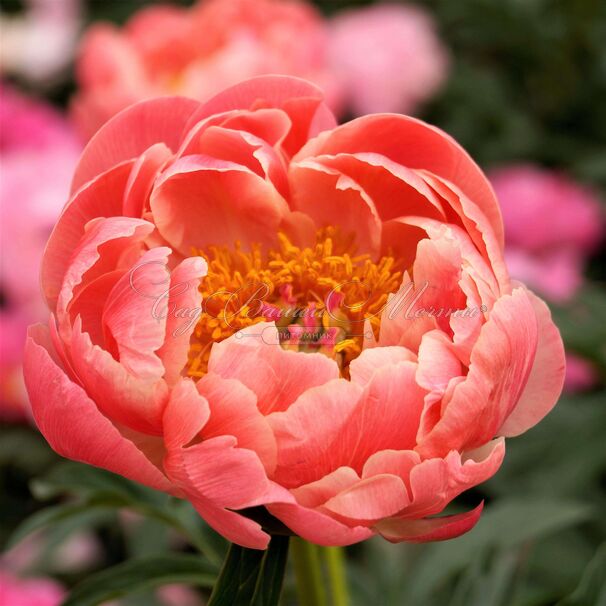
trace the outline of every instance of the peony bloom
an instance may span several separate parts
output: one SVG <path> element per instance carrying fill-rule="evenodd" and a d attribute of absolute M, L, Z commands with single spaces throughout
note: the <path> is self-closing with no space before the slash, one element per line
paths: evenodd
<path fill-rule="evenodd" d="M 596 369 L 591 362 L 580 356 L 567 352 L 566 357 L 566 373 L 564 386 L 564 390 L 569 393 L 575 393 L 589 390 L 599 383 L 599 375 Z"/>
<path fill-rule="evenodd" d="M 98 24 L 89 29 L 82 42 L 77 65 L 77 78 L 80 89 L 72 104 L 73 114 L 83 136 L 89 138 L 102 124 L 119 111 L 136 101 L 162 95 L 184 95 L 199 99 L 207 99 L 223 89 L 247 78 L 264 74 L 277 73 L 304 77 L 321 85 L 329 92 L 333 106 L 337 103 L 338 92 L 327 69 L 327 26 L 311 4 L 301 0 L 200 0 L 191 8 L 161 5 L 145 8 L 136 13 L 122 29 L 106 24 Z"/>
<path fill-rule="evenodd" d="M 489 176 L 501 204 L 507 235 L 507 246 L 506 257 L 511 274 L 535 288 L 551 300 L 561 302 L 569 300 L 581 285 L 584 266 L 587 258 L 596 248 L 604 234 L 604 221 L 598 197 L 590 190 L 557 173 L 531 165 L 513 165 L 494 170 Z"/>
<path fill-rule="evenodd" d="M 46 318 L 45 307 L 40 299 L 39 265 L 46 242 L 68 194 L 70 178 L 81 150 L 73 132 L 64 118 L 49 106 L 29 99 L 8 87 L 0 86 L 0 290 L 2 294 L 0 313 L 0 419 L 24 419 L 27 400 L 21 375 L 23 344 L 28 324 Z"/>
<path fill-rule="evenodd" d="M 430 541 L 456 536 L 473 527 L 482 507 L 455 516 L 436 517 L 456 495 L 494 475 L 504 457 L 504 438 L 525 432 L 551 410 L 561 390 L 564 372 L 563 347 L 546 305 L 521 285 L 511 285 L 503 259 L 503 231 L 499 209 L 486 177 L 454 140 L 434 127 L 402 115 L 370 115 L 337 127 L 316 86 L 301 80 L 276 76 L 245 81 L 202 104 L 186 98 L 161 98 L 136 104 L 109 121 L 90 141 L 74 174 L 71 197 L 52 234 L 43 261 L 42 284 L 51 313 L 49 324 L 30 327 L 24 371 L 36 421 L 52 447 L 64 456 L 104 468 L 191 501 L 202 517 L 227 539 L 248 547 L 265 548 L 269 537 L 257 520 L 261 508 L 304 539 L 324 545 L 346 545 L 380 534 L 392 541 Z"/>
<path fill-rule="evenodd" d="M 63 600 L 65 596 L 65 592 L 58 583 L 50 579 L 38 578 L 34 578 L 20 579 L 5 571 L 0 571 L 0 606 L 58 606 Z"/>
<path fill-rule="evenodd" d="M 447 77 L 449 64 L 449 55 L 438 36 L 431 14 L 418 6 L 389 4 L 380 4 L 369 7 L 344 11 L 335 17 L 332 23 L 330 50 L 331 65 L 335 76 L 343 89 L 343 94 L 350 109 L 356 115 L 377 112 L 414 112 L 420 104 L 435 94 Z"/>

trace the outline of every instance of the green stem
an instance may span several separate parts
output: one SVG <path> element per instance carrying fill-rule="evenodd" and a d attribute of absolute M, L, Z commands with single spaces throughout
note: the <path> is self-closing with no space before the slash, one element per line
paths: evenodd
<path fill-rule="evenodd" d="M 295 536 L 291 541 L 291 556 L 296 578 L 297 592 L 299 599 L 299 606 L 327 606 L 326 593 L 323 582 L 321 562 L 319 555 L 319 547 L 313 544 L 307 542 Z"/>
<path fill-rule="evenodd" d="M 349 606 L 349 599 L 347 583 L 345 559 L 345 552 L 343 548 L 339 547 L 325 547 L 323 551 L 327 566 L 328 575 L 331 591 L 333 606 Z"/>

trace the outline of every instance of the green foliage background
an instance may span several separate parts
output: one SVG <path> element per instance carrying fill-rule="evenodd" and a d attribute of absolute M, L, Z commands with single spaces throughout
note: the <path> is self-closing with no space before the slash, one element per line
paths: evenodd
<path fill-rule="evenodd" d="M 452 542 L 427 545 L 392 545 L 377 539 L 348 549 L 349 575 L 354 606 L 594 606 L 606 604 L 606 399 L 603 387 L 606 365 L 606 257 L 602 251 L 588 264 L 588 284 L 576 302 L 553 311 L 569 348 L 593 360 L 602 374 L 602 384 L 590 393 L 564 398 L 541 425 L 520 438 L 509 440 L 506 461 L 497 476 L 456 503 L 461 508 L 486 500 L 485 514 L 472 533 Z M 453 55 L 453 70 L 444 89 L 420 114 L 458 139 L 484 167 L 522 160 L 562 169 L 606 194 L 606 2 L 602 0 L 427 0 L 418 2 L 434 12 L 441 34 Z M 79 606 L 138 590 L 123 603 L 154 605 L 153 585 L 178 579 L 208 590 L 226 547 L 187 506 L 100 471 L 60 462 L 33 431 L 23 427 L 4 427 L 0 436 L 1 525 L 0 538 L 4 544 L 42 526 L 53 541 L 40 566 L 42 572 L 53 557 L 52 549 L 78 528 L 92 528 L 105 549 L 94 570 L 58 576 L 71 587 L 98 570 L 100 575 L 74 593 Z M 87 19 L 121 22 L 145 3 L 137 0 L 93 0 L 87 4 Z M 326 0 L 315 2 L 327 14 L 369 2 Z M 126 533 L 117 513 L 126 507 L 146 515 Z M 64 106 L 75 84 L 71 82 L 46 93 L 53 102 Z M 291 578 L 287 578 L 283 604 L 295 604 Z M 186 555 L 199 548 L 208 556 L 197 565 Z M 171 532 L 190 538 L 176 549 Z M 120 565 L 112 582 L 104 569 Z M 18 3 L 6 1 L 3 9 L 15 9 Z"/>

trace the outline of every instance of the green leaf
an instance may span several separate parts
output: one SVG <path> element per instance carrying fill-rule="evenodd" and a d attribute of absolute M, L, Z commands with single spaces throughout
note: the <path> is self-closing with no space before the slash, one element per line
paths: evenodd
<path fill-rule="evenodd" d="M 8 539 L 6 548 L 9 549 L 30 534 L 47 526 L 52 525 L 56 525 L 69 519 L 74 526 L 85 526 L 98 519 L 100 515 L 107 512 L 108 508 L 103 505 L 96 505 L 88 503 L 75 503 L 63 504 L 42 509 L 25 519 L 13 532 Z"/>
<path fill-rule="evenodd" d="M 55 466 L 45 477 L 34 480 L 31 484 L 32 491 L 37 498 L 46 500 L 67 494 L 78 498 L 91 506 L 105 506 L 109 508 L 129 508 L 149 518 L 153 518 L 175 529 L 186 538 L 217 567 L 221 564 L 224 541 L 215 539 L 215 533 L 201 519 L 190 504 L 102 469 L 78 463 L 67 461 Z"/>
<path fill-rule="evenodd" d="M 408 589 L 412 603 L 421 602 L 423 597 L 431 594 L 435 589 L 457 573 L 465 569 L 473 560 L 477 553 L 486 553 L 490 550 L 508 550 L 530 541 L 537 540 L 591 518 L 592 510 L 584 503 L 568 500 L 551 500 L 526 497 L 500 501 L 489 507 L 473 531 L 451 542 L 428 546 L 425 556 L 411 577 Z"/>
<path fill-rule="evenodd" d="M 280 596 L 287 558 L 289 537 L 285 536 L 274 536 L 270 542 L 268 549 L 264 551 L 249 549 L 235 545 L 231 545 L 219 578 L 207 606 L 277 606 Z"/>
<path fill-rule="evenodd" d="M 606 569 L 606 543 L 603 543 L 597 551 L 594 557 L 587 566 L 579 585 L 571 595 L 558 603 L 558 606 L 584 606 L 590 604 L 597 606 L 606 606 L 606 576 L 603 574 Z"/>
<path fill-rule="evenodd" d="M 214 569 L 207 564 L 204 559 L 197 556 L 178 554 L 134 559 L 102 571 L 89 577 L 74 588 L 61 606 L 93 606 L 137 592 L 152 589 L 166 584 L 181 583 L 205 587 L 212 586 L 216 577 Z"/>

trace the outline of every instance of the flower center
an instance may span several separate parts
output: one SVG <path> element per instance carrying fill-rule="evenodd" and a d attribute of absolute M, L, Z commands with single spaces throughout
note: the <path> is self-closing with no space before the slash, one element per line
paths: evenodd
<path fill-rule="evenodd" d="M 208 272 L 200 286 L 202 297 L 202 311 L 190 343 L 188 375 L 194 378 L 202 377 L 206 372 L 212 344 L 228 337 L 240 330 L 261 322 L 274 321 L 277 327 L 280 344 L 284 348 L 310 352 L 320 352 L 336 360 L 345 376 L 349 363 L 361 352 L 365 333 L 372 331 L 378 336 L 381 312 L 387 302 L 389 294 L 397 291 L 403 277 L 393 256 L 383 256 L 376 262 L 367 254 L 356 254 L 353 238 L 344 237 L 335 227 L 318 230 L 315 246 L 302 248 L 295 246 L 284 233 L 278 234 L 278 249 L 264 251 L 260 245 L 253 245 L 249 251 L 243 250 L 239 242 L 232 248 L 215 246 L 194 252 L 208 260 Z"/>

